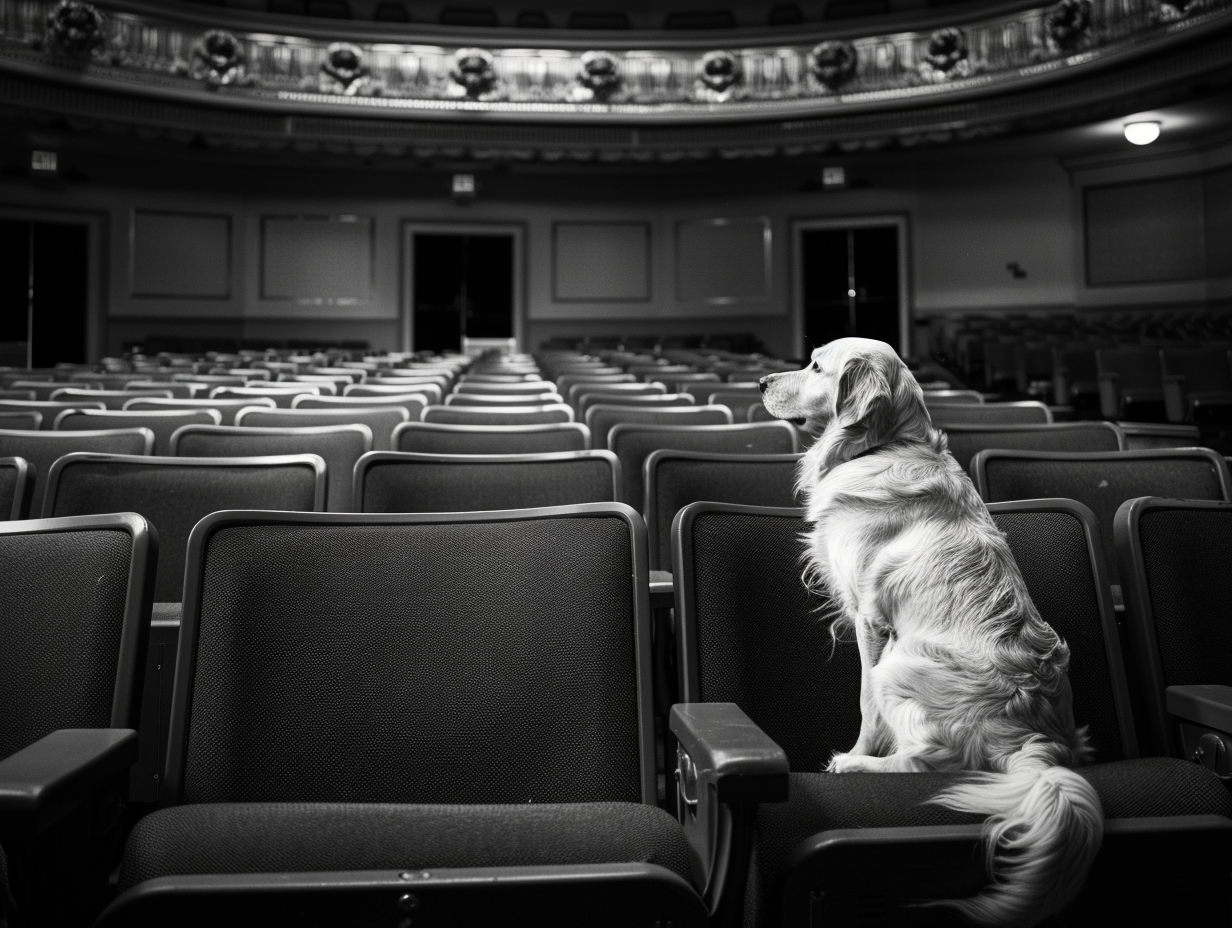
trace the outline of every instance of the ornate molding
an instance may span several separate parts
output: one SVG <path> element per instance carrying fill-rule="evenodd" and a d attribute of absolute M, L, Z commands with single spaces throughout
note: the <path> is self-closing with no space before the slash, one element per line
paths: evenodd
<path fill-rule="evenodd" d="M 484 114 L 513 121 L 670 122 L 685 120 L 766 120 L 920 106 L 1021 89 L 1070 76 L 1078 77 L 1232 22 L 1232 0 L 1068 0 L 939 29 L 789 45 L 764 41 L 735 48 L 628 48 L 616 51 L 551 48 L 472 47 L 326 39 L 243 31 L 234 27 L 204 29 L 196 19 L 97 7 L 80 0 L 0 0 L 0 68 L 46 79 L 79 82 L 110 90 L 294 113 L 363 113 L 364 117 L 431 119 Z"/>

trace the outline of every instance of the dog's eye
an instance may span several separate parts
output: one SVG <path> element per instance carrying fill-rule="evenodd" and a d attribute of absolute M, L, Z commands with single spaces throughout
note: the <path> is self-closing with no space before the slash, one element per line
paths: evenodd
<path fill-rule="evenodd" d="M 820 373 L 820 369 L 818 364 L 815 360 L 811 366 L 813 372 Z"/>

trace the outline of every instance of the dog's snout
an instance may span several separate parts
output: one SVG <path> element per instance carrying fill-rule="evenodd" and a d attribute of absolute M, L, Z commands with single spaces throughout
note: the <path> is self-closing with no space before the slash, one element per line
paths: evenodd
<path fill-rule="evenodd" d="M 759 389 L 762 394 L 764 394 L 769 384 L 770 380 L 769 376 L 760 378 L 759 383 Z"/>

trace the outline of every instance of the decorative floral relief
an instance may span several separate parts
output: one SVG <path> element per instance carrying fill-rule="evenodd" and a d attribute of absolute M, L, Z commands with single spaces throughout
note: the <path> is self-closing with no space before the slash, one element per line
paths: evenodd
<path fill-rule="evenodd" d="M 368 96 L 380 94 L 383 88 L 371 78 L 369 70 L 362 62 L 362 51 L 357 45 L 344 42 L 335 42 L 328 47 L 325 60 L 322 64 L 316 82 L 317 89 L 322 93 L 349 96 Z"/>
<path fill-rule="evenodd" d="M 695 89 L 695 98 L 709 102 L 724 102 L 738 95 L 743 96 L 741 92 L 744 75 L 741 59 L 734 52 L 723 50 L 716 50 L 707 53 L 702 58 Z"/>
<path fill-rule="evenodd" d="M 204 83 L 208 89 L 217 89 L 224 86 L 252 86 L 255 82 L 245 71 L 243 50 L 238 39 L 229 32 L 216 29 L 207 31 L 194 46 L 191 61 L 182 67 L 189 76 Z"/>
<path fill-rule="evenodd" d="M 810 72 L 817 81 L 831 92 L 836 92 L 856 75 L 858 63 L 858 54 L 854 45 L 847 41 L 825 41 L 816 46 L 810 54 Z"/>
<path fill-rule="evenodd" d="M 1092 25 L 1092 6 L 1090 0 L 1061 0 L 1047 11 L 1044 20 L 1044 28 L 1050 52 L 1068 54 L 1093 44 Z"/>
<path fill-rule="evenodd" d="M 957 28 L 946 27 L 937 30 L 930 36 L 927 53 L 918 66 L 918 73 L 925 82 L 937 83 L 970 76 L 975 72 L 968 56 L 968 46 L 963 32 Z"/>
<path fill-rule="evenodd" d="M 1157 21 L 1164 23 L 1172 22 L 1192 16 L 1199 13 L 1214 9 L 1221 5 L 1213 0 L 1170 0 L 1170 2 L 1161 2 L 1156 15 Z"/>
<path fill-rule="evenodd" d="M 612 54 L 602 51 L 588 51 L 581 56 L 580 63 L 581 67 L 577 76 L 578 86 L 574 88 L 569 95 L 569 99 L 581 102 L 593 100 L 605 102 L 620 88 L 622 81 L 619 63 Z"/>
<path fill-rule="evenodd" d="M 496 82 L 493 56 L 485 50 L 477 48 L 461 48 L 454 55 L 454 65 L 449 75 L 453 82 L 449 91 L 450 95 L 477 98 L 489 93 L 493 88 Z"/>
<path fill-rule="evenodd" d="M 104 21 L 101 12 L 92 5 L 81 0 L 61 0 L 48 14 L 46 20 L 45 44 L 48 51 L 57 54 L 77 58 L 86 58 L 101 51 L 105 47 L 106 41 L 103 29 Z"/>

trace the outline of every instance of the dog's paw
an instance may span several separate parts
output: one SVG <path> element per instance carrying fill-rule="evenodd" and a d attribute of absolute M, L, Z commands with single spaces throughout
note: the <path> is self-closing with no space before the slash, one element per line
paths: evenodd
<path fill-rule="evenodd" d="M 834 755 L 830 760 L 826 769 L 828 773 L 844 773 L 868 771 L 873 765 L 868 762 L 876 759 L 863 755 L 841 752 Z"/>

